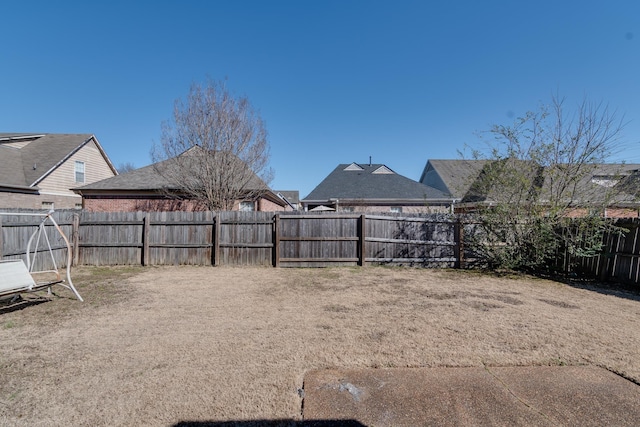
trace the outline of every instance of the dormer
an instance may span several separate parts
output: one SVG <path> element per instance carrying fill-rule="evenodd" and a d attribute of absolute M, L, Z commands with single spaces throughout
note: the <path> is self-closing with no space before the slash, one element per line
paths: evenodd
<path fill-rule="evenodd" d="M 394 172 L 389 168 L 384 165 L 381 166 L 372 172 L 372 174 L 393 174 L 396 172 Z"/>
<path fill-rule="evenodd" d="M 355 163 L 352 163 L 343 170 L 345 171 L 363 171 L 364 169 L 360 166 L 354 162 Z"/>

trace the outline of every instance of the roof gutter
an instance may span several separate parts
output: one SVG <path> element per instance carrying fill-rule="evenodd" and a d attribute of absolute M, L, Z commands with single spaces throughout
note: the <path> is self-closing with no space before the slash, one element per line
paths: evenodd
<path fill-rule="evenodd" d="M 286 197 L 279 192 L 275 194 L 285 202 L 294 210 L 296 210 L 296 207 L 293 206 Z"/>
<path fill-rule="evenodd" d="M 14 185 L 0 184 L 0 191 L 6 192 L 21 193 L 35 194 L 39 194 L 39 188 L 36 186 L 24 186 Z"/>

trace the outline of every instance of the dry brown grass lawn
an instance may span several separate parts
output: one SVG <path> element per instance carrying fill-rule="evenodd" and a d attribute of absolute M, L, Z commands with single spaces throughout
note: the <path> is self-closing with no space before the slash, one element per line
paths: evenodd
<path fill-rule="evenodd" d="M 80 304 L 64 291 L 51 301 L 0 314 L 0 425 L 171 425 L 184 421 L 210 421 L 300 418 L 301 400 L 299 393 L 306 370 L 326 368 L 544 365 L 551 364 L 593 364 L 609 369 L 635 381 L 640 381 L 640 304 L 637 295 L 620 292 L 607 293 L 527 277 L 501 278 L 470 272 L 389 268 L 295 269 L 249 268 L 170 267 L 164 268 L 85 268 L 75 271 L 75 282 L 86 302 Z"/>

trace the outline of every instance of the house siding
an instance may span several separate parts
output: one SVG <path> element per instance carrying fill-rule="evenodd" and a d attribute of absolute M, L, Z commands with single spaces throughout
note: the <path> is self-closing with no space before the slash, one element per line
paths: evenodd
<path fill-rule="evenodd" d="M 74 199 L 81 198 L 70 189 L 111 177 L 115 175 L 105 160 L 94 141 L 90 141 L 40 182 L 38 184 L 41 193 L 66 195 Z M 81 161 L 85 163 L 85 180 L 82 184 L 75 181 L 75 161 Z"/>
<path fill-rule="evenodd" d="M 446 193 L 450 193 L 450 188 L 449 190 L 441 177 L 435 169 L 430 165 L 428 165 L 426 170 L 422 178 L 421 183 L 432 187 Z"/>

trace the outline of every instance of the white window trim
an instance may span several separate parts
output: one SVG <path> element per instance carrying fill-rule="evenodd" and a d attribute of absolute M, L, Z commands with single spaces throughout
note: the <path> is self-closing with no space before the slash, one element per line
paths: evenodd
<path fill-rule="evenodd" d="M 76 160 L 74 164 L 74 182 L 79 183 L 85 183 L 86 181 L 86 166 L 84 161 L 80 161 Z M 78 181 L 78 173 L 82 173 L 82 181 Z M 79 167 L 81 165 L 81 171 Z"/>
<path fill-rule="evenodd" d="M 240 201 L 239 206 L 239 210 L 242 211 L 256 211 L 256 205 L 254 201 Z M 243 205 L 247 206 L 250 204 L 251 204 L 251 210 L 243 209 Z"/>

